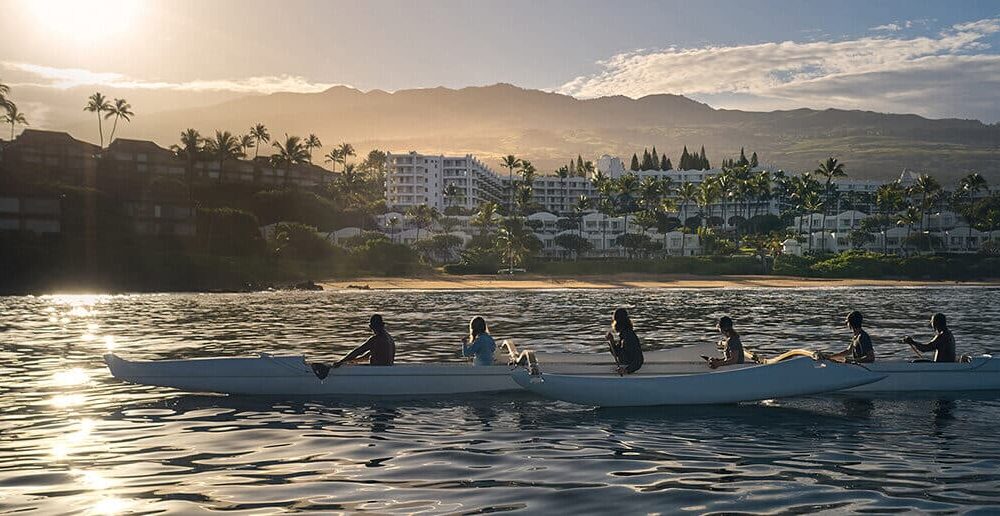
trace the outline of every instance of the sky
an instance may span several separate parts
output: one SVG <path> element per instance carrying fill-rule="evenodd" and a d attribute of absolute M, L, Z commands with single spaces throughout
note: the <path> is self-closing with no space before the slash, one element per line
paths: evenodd
<path fill-rule="evenodd" d="M 39 126 L 69 123 L 81 116 L 82 98 L 94 90 L 127 97 L 138 111 L 149 112 L 212 103 L 242 95 L 283 91 L 318 92 L 335 85 L 387 90 L 442 86 L 456 88 L 502 82 L 586 98 L 609 95 L 681 94 L 720 108 L 759 110 L 831 107 L 979 119 L 992 124 L 1000 118 L 1000 1 L 688 1 L 486 0 L 446 1 L 194 0 L 0 0 L 0 81 L 11 86 L 13 97 Z"/>

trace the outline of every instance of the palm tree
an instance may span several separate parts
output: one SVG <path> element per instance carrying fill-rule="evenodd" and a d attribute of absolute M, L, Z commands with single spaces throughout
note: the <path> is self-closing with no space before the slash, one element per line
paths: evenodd
<path fill-rule="evenodd" d="M 701 224 L 702 227 L 707 227 L 709 221 L 708 220 L 712 215 L 712 205 L 718 201 L 720 196 L 720 192 L 716 181 L 706 180 L 699 185 L 697 199 L 697 203 L 700 212 Z"/>
<path fill-rule="evenodd" d="M 214 139 L 205 140 L 204 151 L 219 161 L 219 170 L 218 183 L 221 184 L 223 180 L 224 166 L 225 161 L 232 159 L 237 159 L 244 156 L 239 139 L 228 131 L 217 131 Z"/>
<path fill-rule="evenodd" d="M 576 220 L 577 228 L 579 237 L 582 238 L 583 226 L 582 218 L 584 213 L 585 212 L 591 209 L 591 200 L 585 195 L 581 195 L 577 200 L 573 210 L 574 216 Z"/>
<path fill-rule="evenodd" d="M 9 85 L 0 82 L 0 108 L 5 108 L 9 105 L 11 101 L 6 96 L 10 94 L 10 89 Z"/>
<path fill-rule="evenodd" d="M 508 168 L 509 172 L 508 183 L 509 192 L 508 193 L 508 203 L 506 209 L 508 213 L 512 213 L 513 205 L 514 184 L 513 183 L 513 172 L 515 168 L 519 168 L 522 164 L 522 161 L 513 155 L 508 155 L 500 159 L 500 163 L 502 167 Z"/>
<path fill-rule="evenodd" d="M 258 157 L 259 150 L 263 143 L 270 143 L 270 136 L 266 127 L 263 123 L 258 123 L 250 128 L 250 136 L 254 138 L 256 142 L 254 160 Z"/>
<path fill-rule="evenodd" d="M 500 228 L 497 235 L 497 249 L 501 250 L 508 263 L 508 272 L 513 273 L 514 265 L 520 265 L 531 254 L 533 245 L 538 243 L 537 239 L 525 225 L 522 218 L 506 218 Z"/>
<path fill-rule="evenodd" d="M 417 229 L 417 234 L 416 239 L 419 240 L 420 236 L 420 230 L 429 228 L 441 215 L 436 209 L 425 204 L 421 204 L 409 207 L 406 211 L 405 215 Z"/>
<path fill-rule="evenodd" d="M 116 98 L 104 118 L 107 119 L 113 116 L 115 118 L 109 139 L 109 143 L 114 141 L 114 137 L 119 119 L 123 119 L 127 122 L 130 122 L 134 114 L 131 110 L 131 105 L 124 99 L 120 99 Z"/>
<path fill-rule="evenodd" d="M 484 236 L 489 233 L 490 229 L 498 223 L 498 216 L 499 206 L 493 202 L 485 202 L 480 204 L 478 213 L 470 220 L 470 224 L 480 228 L 480 234 Z"/>
<path fill-rule="evenodd" d="M 108 102 L 107 98 L 99 92 L 96 92 L 88 98 L 88 102 L 83 111 L 93 112 L 97 114 L 98 124 L 99 124 L 100 146 L 103 150 L 103 142 L 102 113 L 113 109 L 112 104 Z"/>
<path fill-rule="evenodd" d="M 688 207 L 691 203 L 696 201 L 698 197 L 698 189 L 692 182 L 684 181 L 679 186 L 676 191 L 677 197 L 680 202 L 680 210 L 682 214 L 680 229 L 682 234 L 681 247 L 681 256 L 684 256 L 684 251 L 686 236 L 688 213 Z"/>
<path fill-rule="evenodd" d="M 876 207 L 881 214 L 883 219 L 882 226 L 883 254 L 888 254 L 886 232 L 889 228 L 891 214 L 897 210 L 902 200 L 902 192 L 897 181 L 880 186 L 877 190 L 875 197 Z"/>
<path fill-rule="evenodd" d="M 832 194 L 832 183 L 835 178 L 846 177 L 847 175 L 843 164 L 833 157 L 829 157 L 825 162 L 820 162 L 819 167 L 813 172 L 825 179 L 824 198 L 824 210 L 822 214 L 823 238 L 823 244 L 825 250 L 825 240 L 826 230 L 825 226 L 827 210 L 830 206 L 830 201 Z"/>
<path fill-rule="evenodd" d="M 178 156 L 186 160 L 187 166 L 185 172 L 188 185 L 193 184 L 194 163 L 203 152 L 202 146 L 204 140 L 198 131 L 192 128 L 190 128 L 181 133 L 180 140 L 180 145 L 171 145 L 170 149 Z"/>
<path fill-rule="evenodd" d="M 2 117 L 2 121 L 11 125 L 11 142 L 14 138 L 15 124 L 25 125 L 29 125 L 24 113 L 19 110 L 15 103 L 6 100 L 6 115 Z"/>
<path fill-rule="evenodd" d="M 335 172 L 335 165 L 338 163 L 343 161 L 345 159 L 341 156 L 339 148 L 335 148 L 323 157 L 327 158 L 323 161 L 327 163 L 332 163 L 331 170 Z"/>
<path fill-rule="evenodd" d="M 925 174 L 921 174 L 917 179 L 912 188 L 913 193 L 921 195 L 920 209 L 924 215 L 920 220 L 921 231 L 926 231 L 926 217 L 929 216 L 931 205 L 931 200 L 941 189 L 940 184 L 932 176 Z"/>
<path fill-rule="evenodd" d="M 350 143 L 344 142 L 337 147 L 339 159 L 341 164 L 345 165 L 348 158 L 356 155 L 354 147 Z"/>
<path fill-rule="evenodd" d="M 299 164 L 308 162 L 308 153 L 300 137 L 285 135 L 285 142 L 283 143 L 278 141 L 272 142 L 272 147 L 278 150 L 270 158 L 271 163 L 275 165 L 287 165 Z"/>
<path fill-rule="evenodd" d="M 566 179 L 571 176 L 571 170 L 566 166 L 564 165 L 556 170 L 556 175 L 560 181 L 560 212 L 563 213 L 567 212 L 565 203 L 566 201 Z"/>
<path fill-rule="evenodd" d="M 633 173 L 629 173 L 620 177 L 616 183 L 617 191 L 616 206 L 618 212 L 624 215 L 624 233 L 628 234 L 628 215 L 636 211 L 636 203 L 635 199 L 636 195 L 639 190 L 640 182 L 639 176 Z"/>
<path fill-rule="evenodd" d="M 902 251 L 903 244 L 905 241 L 908 245 L 913 225 L 918 222 L 922 222 L 923 213 L 918 207 L 910 205 L 899 216 L 897 220 L 897 225 L 905 225 L 907 229 L 906 239 L 900 242 L 900 248 Z"/>
<path fill-rule="evenodd" d="M 309 134 L 303 143 L 308 155 L 308 160 L 311 164 L 311 153 L 313 149 L 317 149 L 322 147 L 322 144 L 319 138 L 314 134 Z"/>
<path fill-rule="evenodd" d="M 989 188 L 986 180 L 978 173 L 973 172 L 964 177 L 960 181 L 960 192 L 968 196 L 970 204 L 975 194 L 984 189 L 989 193 Z M 969 220 L 968 227 L 968 233 L 966 243 L 966 248 L 968 251 L 968 242 L 971 238 L 972 223 Z M 968 212 L 965 218 L 969 218 Z"/>
<path fill-rule="evenodd" d="M 809 192 L 803 200 L 803 207 L 805 211 L 809 213 L 809 251 L 813 251 L 813 218 L 812 214 L 825 209 L 825 203 L 815 191 Z M 823 249 L 825 252 L 825 235 L 823 238 Z M 825 234 L 825 227 L 821 227 L 822 232 Z"/>
<path fill-rule="evenodd" d="M 444 190 L 444 195 L 447 203 L 450 208 L 453 204 L 453 202 L 459 198 L 462 194 L 462 189 L 458 188 L 455 184 L 449 183 Z"/>
<path fill-rule="evenodd" d="M 249 135 L 240 135 L 239 140 L 240 147 L 245 155 L 249 148 L 256 148 L 256 141 L 253 136 L 248 134 Z"/>

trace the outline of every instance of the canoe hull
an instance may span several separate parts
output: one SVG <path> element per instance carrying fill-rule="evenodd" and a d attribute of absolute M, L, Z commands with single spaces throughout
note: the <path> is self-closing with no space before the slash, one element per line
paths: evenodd
<path fill-rule="evenodd" d="M 586 376 L 543 373 L 539 375 L 532 375 L 526 370 L 516 370 L 511 375 L 521 387 L 548 398 L 589 406 L 610 407 L 715 404 L 735 403 L 822 393 L 844 389 L 880 380 L 884 376 L 861 367 L 802 358 L 796 358 L 781 363 L 707 372 L 658 376 Z"/>
<path fill-rule="evenodd" d="M 985 356 L 973 358 L 969 363 L 947 363 L 888 361 L 866 364 L 867 368 L 875 372 L 884 374 L 885 378 L 879 381 L 845 390 L 850 393 L 933 392 L 951 392 L 1000 390 L 1000 359 Z"/>
<path fill-rule="evenodd" d="M 466 364 L 409 364 L 384 367 L 350 365 L 331 370 L 327 378 L 320 380 L 312 371 L 301 356 L 264 356 L 256 358 L 220 358 L 142 362 L 129 361 L 113 355 L 106 355 L 105 359 L 113 376 L 129 383 L 173 388 L 189 392 L 216 393 L 241 395 L 294 396 L 417 396 L 506 391 L 520 389 L 511 379 L 509 366 L 475 367 Z"/>

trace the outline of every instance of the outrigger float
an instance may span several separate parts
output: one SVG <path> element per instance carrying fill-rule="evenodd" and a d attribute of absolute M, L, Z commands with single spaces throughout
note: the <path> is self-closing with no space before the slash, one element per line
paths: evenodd
<path fill-rule="evenodd" d="M 472 366 L 466 363 L 398 363 L 391 367 L 374 367 L 348 364 L 332 370 L 321 380 L 303 355 L 274 355 L 262 353 L 255 357 L 133 361 L 109 353 L 104 358 L 114 378 L 130 383 L 173 388 L 188 392 L 273 396 L 374 396 L 405 397 L 497 392 L 525 389 L 543 396 L 587 405 L 610 406 L 729 403 L 843 391 L 848 392 L 887 392 L 1000 390 L 1000 359 L 985 355 L 959 363 L 940 364 L 922 361 L 886 360 L 864 365 L 844 364 L 815 359 L 814 353 L 796 349 L 773 359 L 709 370 L 701 356 L 718 354 L 715 345 L 700 345 L 645 353 L 645 363 L 638 373 L 626 376 L 615 374 L 608 354 L 591 354 L 518 352 L 513 342 L 504 342 L 512 365 Z"/>

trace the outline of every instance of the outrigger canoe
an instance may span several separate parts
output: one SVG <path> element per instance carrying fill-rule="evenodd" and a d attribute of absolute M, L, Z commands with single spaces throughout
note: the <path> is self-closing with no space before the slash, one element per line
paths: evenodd
<path fill-rule="evenodd" d="M 188 392 L 216 393 L 244 395 L 339 396 L 419 396 L 512 391 L 521 389 L 512 379 L 510 365 L 474 366 L 468 363 L 397 363 L 389 368 L 348 364 L 330 371 L 325 378 L 319 379 L 303 355 L 280 356 L 261 352 L 257 357 L 233 358 L 207 358 L 143 361 L 128 360 L 112 354 L 103 357 L 113 377 L 129 383 L 172 388 Z M 610 354 L 538 353 L 532 357 L 546 364 L 546 371 L 570 374 L 613 375 L 614 365 Z M 668 374 L 687 371 L 693 367 L 703 349 L 698 347 L 648 352 L 642 374 Z M 519 355 L 513 343 L 504 342 L 512 360 L 517 362 Z"/>
<path fill-rule="evenodd" d="M 844 390 L 848 392 L 889 393 L 918 392 L 944 392 L 1000 390 L 1000 358 L 995 358 L 988 354 L 964 358 L 963 362 L 945 363 L 937 363 L 926 360 L 882 360 L 858 365 L 871 371 L 885 376 L 882 380 Z M 817 353 L 804 349 L 795 349 L 769 359 L 757 358 L 760 363 L 773 364 L 797 357 L 815 357 Z"/>
<path fill-rule="evenodd" d="M 850 388 L 882 380 L 886 376 L 857 366 L 803 357 L 797 357 L 769 365 L 759 364 L 745 367 L 696 372 L 687 374 L 607 376 L 555 374 L 518 368 L 511 375 L 522 388 L 548 398 L 583 405 L 603 407 L 621 407 L 679 405 L 724 404 L 816 394 Z"/>
<path fill-rule="evenodd" d="M 439 395 L 517 390 L 522 388 L 511 378 L 511 366 L 474 367 L 466 363 L 398 363 L 390 368 L 350 365 L 331 370 L 327 379 L 318 379 L 303 355 L 279 356 L 263 353 L 255 357 L 141 361 L 128 360 L 112 354 L 106 355 L 105 360 L 113 376 L 128 383 L 175 388 L 189 392 L 255 395 L 337 396 L 342 395 L 403 396 Z M 887 360 L 864 365 L 868 370 L 885 376 L 883 380 L 850 388 L 847 392 L 884 392 L 1000 390 L 1000 359 L 984 355 L 964 363 L 940 364 L 919 361 Z M 630 377 L 700 374 L 709 371 L 700 356 L 719 354 L 713 343 L 673 349 L 646 352 L 644 368 Z M 615 377 L 610 355 L 603 353 L 538 353 L 534 356 L 547 374 L 589 375 Z M 777 357 L 783 361 L 798 356 L 811 356 L 811 352 L 799 350 Z M 749 364 L 724 367 L 720 371 L 736 370 L 756 366 Z M 519 357 L 516 348 L 512 343 L 506 346 L 512 359 Z"/>

